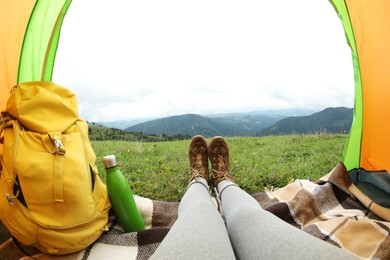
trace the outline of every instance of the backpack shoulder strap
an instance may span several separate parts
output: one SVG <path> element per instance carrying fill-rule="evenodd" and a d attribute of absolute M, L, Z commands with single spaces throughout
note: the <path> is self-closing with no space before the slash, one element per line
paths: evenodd
<path fill-rule="evenodd" d="M 0 143 L 3 143 L 4 133 L 3 134 L 4 129 L 9 127 L 13 127 L 14 131 L 14 148 L 12 152 L 12 166 L 14 173 L 15 171 L 15 161 L 17 149 L 17 145 L 19 140 L 20 126 L 19 121 L 10 115 L 10 114 L 3 112 L 1 114 L 0 137 Z"/>
<path fill-rule="evenodd" d="M 12 151 L 12 165 L 11 165 L 13 173 L 17 174 L 15 167 L 15 161 L 17 149 L 17 145 L 19 138 L 20 126 L 18 120 L 17 120 L 7 113 L 3 112 L 1 113 L 0 136 L 0 143 L 3 144 L 4 134 L 4 129 L 9 127 L 13 127 L 14 131 L 14 143 L 15 145 Z M 10 183 L 14 183 L 18 185 L 17 180 L 10 176 L 9 170 L 6 166 L 3 160 L 3 155 L 4 151 L 1 151 L 0 161 L 1 159 L 0 168 L 0 174 L 4 174 L 8 175 L 4 177 L 4 181 L 0 184 L 3 185 Z M 19 189 L 16 194 L 4 194 L 10 205 L 13 206 L 15 202 L 13 201 L 19 196 Z M 0 188 L 3 190 L 3 187 Z"/>

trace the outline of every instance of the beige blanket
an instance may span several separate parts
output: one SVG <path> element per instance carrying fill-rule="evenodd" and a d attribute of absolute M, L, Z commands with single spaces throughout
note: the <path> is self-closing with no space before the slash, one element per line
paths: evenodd
<path fill-rule="evenodd" d="M 339 164 L 333 171 L 316 182 L 305 180 L 297 180 L 282 188 L 272 191 L 264 191 L 252 194 L 264 209 L 269 211 L 285 221 L 298 228 L 347 251 L 362 259 L 390 259 L 390 221 L 385 217 L 387 221 L 372 212 L 373 208 L 364 201 L 360 201 L 351 191 L 351 183 L 342 164 Z M 151 200 L 147 198 L 136 197 L 137 204 L 147 225 L 147 230 L 136 233 L 123 233 L 114 215 L 110 218 L 110 231 L 104 234 L 91 246 L 80 252 L 64 256 L 50 256 L 39 253 L 36 249 L 18 244 L 0 227 L 0 259 L 123 259 L 148 259 L 158 246 L 176 220 L 179 202 L 168 202 Z M 377 214 L 388 214 L 386 210 Z"/>

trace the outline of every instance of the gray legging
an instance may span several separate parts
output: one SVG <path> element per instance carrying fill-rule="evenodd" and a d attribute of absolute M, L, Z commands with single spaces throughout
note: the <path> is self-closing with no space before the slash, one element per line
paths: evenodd
<path fill-rule="evenodd" d="M 207 188 L 206 179 L 200 178 L 195 182 L 191 183 L 180 204 L 178 219 L 150 259 L 263 259 L 357 259 L 351 255 L 337 247 L 308 234 L 285 222 L 267 211 L 263 210 L 255 199 L 232 182 L 226 180 L 219 183 L 218 188 L 221 198 L 223 214 L 226 224 L 215 206 Z"/>

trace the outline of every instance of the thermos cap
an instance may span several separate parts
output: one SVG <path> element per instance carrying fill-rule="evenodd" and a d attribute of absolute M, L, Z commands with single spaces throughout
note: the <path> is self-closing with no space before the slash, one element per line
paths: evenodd
<path fill-rule="evenodd" d="M 107 155 L 109 156 L 104 156 L 102 160 L 103 164 L 103 165 L 105 169 L 115 167 L 113 166 L 117 166 L 116 158 L 115 155 Z"/>

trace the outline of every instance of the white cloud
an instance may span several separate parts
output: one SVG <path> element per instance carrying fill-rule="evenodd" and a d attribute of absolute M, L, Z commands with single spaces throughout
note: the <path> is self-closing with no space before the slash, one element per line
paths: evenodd
<path fill-rule="evenodd" d="M 173 0 L 129 1 L 82 0 L 72 2 L 64 21 L 52 80 L 70 88 L 77 94 L 80 106 L 80 116 L 91 121 L 104 121 L 192 113 L 205 113 L 293 107 L 320 109 L 331 106 L 353 106 L 354 85 L 351 55 L 347 45 L 341 23 L 331 4 L 324 0 L 223 1 L 218 0 L 186 1 Z"/>

